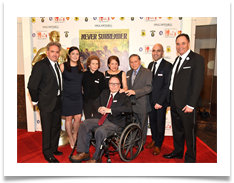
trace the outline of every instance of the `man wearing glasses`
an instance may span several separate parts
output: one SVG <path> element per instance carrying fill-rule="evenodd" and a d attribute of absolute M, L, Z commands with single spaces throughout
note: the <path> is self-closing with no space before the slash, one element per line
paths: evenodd
<path fill-rule="evenodd" d="M 94 110 L 97 110 L 99 113 L 99 118 L 91 118 L 84 121 L 80 126 L 78 134 L 77 149 L 77 154 L 71 157 L 72 161 L 79 163 L 82 161 L 88 160 L 87 163 L 97 163 L 98 155 L 102 140 L 106 137 L 109 132 L 116 129 L 117 126 L 125 127 L 125 117 L 122 113 L 128 112 L 132 112 L 131 102 L 128 96 L 124 93 L 119 93 L 120 87 L 120 79 L 116 76 L 112 76 L 109 82 L 109 89 L 104 90 L 101 94 L 93 103 Z M 97 127 L 99 128 L 95 131 L 96 149 L 95 153 L 93 155 L 92 159 L 90 159 L 89 148 L 92 135 L 90 131 Z"/>

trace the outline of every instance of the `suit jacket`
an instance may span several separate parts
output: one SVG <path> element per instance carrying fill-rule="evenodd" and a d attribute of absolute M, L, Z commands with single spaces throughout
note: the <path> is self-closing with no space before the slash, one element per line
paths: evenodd
<path fill-rule="evenodd" d="M 121 93 L 117 92 L 113 99 L 113 101 L 111 107 L 112 114 L 108 114 L 107 119 L 114 124 L 119 125 L 117 126 L 125 127 L 125 121 L 126 117 L 125 113 L 131 113 L 132 111 L 132 107 L 130 98 L 124 93 Z M 100 96 L 95 100 L 94 99 L 93 106 L 95 111 L 98 111 L 98 108 L 102 106 L 104 106 L 106 107 L 110 94 L 110 90 L 108 89 L 104 89 L 106 90 L 103 90 Z M 102 117 L 102 114 L 99 113 L 98 119 Z"/>
<path fill-rule="evenodd" d="M 200 55 L 191 51 L 190 52 L 184 62 L 178 71 L 173 86 L 174 99 L 176 107 L 180 109 L 187 105 L 191 106 L 195 108 L 198 106 L 199 97 L 203 86 L 204 78 L 204 72 L 205 68 L 204 63 L 204 58 Z M 173 68 L 175 64 L 174 62 L 173 66 Z M 178 56 L 176 59 L 177 60 Z"/>
<path fill-rule="evenodd" d="M 132 77 L 133 69 L 129 70 L 126 77 L 127 79 L 127 85 L 129 90 L 134 90 L 136 94 L 134 96 L 130 96 L 131 101 L 136 104 L 131 106 L 133 107 L 132 108 L 135 113 L 147 113 L 151 111 L 151 108 L 149 100 L 149 94 L 152 90 L 152 74 L 150 70 L 141 66 L 136 76 L 136 77 L 132 87 L 132 85 L 131 80 L 132 82 Z"/>
<path fill-rule="evenodd" d="M 31 96 L 32 101 L 37 102 L 38 100 L 38 106 L 41 112 L 42 111 L 51 112 L 55 107 L 57 99 L 58 88 L 59 88 L 55 72 L 50 62 L 47 57 L 46 58 L 36 63 L 33 68 L 29 80 L 28 85 L 28 89 Z"/>
<path fill-rule="evenodd" d="M 163 59 L 162 60 L 153 79 L 152 83 L 153 89 L 151 93 L 150 94 L 150 101 L 152 102 L 153 106 L 157 103 L 160 105 L 164 106 L 162 107 L 167 107 L 168 105 L 167 101 L 167 97 L 169 93 L 170 76 L 172 65 L 171 63 Z M 149 65 L 147 69 L 151 70 L 154 62 L 153 60 Z"/>

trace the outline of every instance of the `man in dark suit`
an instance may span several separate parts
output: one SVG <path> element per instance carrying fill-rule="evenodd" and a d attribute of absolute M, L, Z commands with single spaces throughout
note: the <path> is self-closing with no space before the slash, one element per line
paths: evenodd
<path fill-rule="evenodd" d="M 46 160 L 50 163 L 60 163 L 53 155 L 62 155 L 63 153 L 57 150 L 60 135 L 61 127 L 61 112 L 62 106 L 61 102 L 62 88 L 62 76 L 57 61 L 59 57 L 61 48 L 61 44 L 56 42 L 50 42 L 47 46 L 47 52 L 46 50 L 47 57 L 44 59 L 36 63 L 33 68 L 29 80 L 28 85 L 28 89 L 32 99 L 33 105 L 38 105 L 40 112 L 41 123 L 42 129 L 42 142 L 43 154 Z"/>
<path fill-rule="evenodd" d="M 172 153 L 163 155 L 166 158 L 177 158 L 182 159 L 184 152 L 184 142 L 186 139 L 187 150 L 185 154 L 185 163 L 192 163 L 196 162 L 196 144 L 195 125 L 196 119 L 197 109 L 199 98 L 203 84 L 204 76 L 204 58 L 200 55 L 194 52 L 189 49 L 190 44 L 190 40 L 188 34 L 179 34 L 176 39 L 176 48 L 179 55 L 174 62 L 172 71 L 171 75 L 171 79 L 169 88 L 171 92 L 171 112 L 173 133 L 174 149 Z"/>
<path fill-rule="evenodd" d="M 87 163 L 95 163 L 99 162 L 98 155 L 102 140 L 106 137 L 109 132 L 116 129 L 118 126 L 125 127 L 125 120 L 126 116 L 122 113 L 127 113 L 132 112 L 131 103 L 130 99 L 126 95 L 125 93 L 119 93 L 121 80 L 117 76 L 113 76 L 109 81 L 109 89 L 103 90 L 101 94 L 93 103 L 94 110 L 99 111 L 99 118 L 90 118 L 85 120 L 80 126 L 78 134 L 77 149 L 77 154 L 72 156 L 71 158 L 73 161 L 78 163 L 85 160 L 88 160 Z M 96 131 L 95 129 L 96 150 L 93 156 L 90 160 L 89 148 L 92 135 L 90 131 L 98 127 Z"/>
<path fill-rule="evenodd" d="M 164 139 L 165 127 L 165 120 L 166 110 L 168 106 L 167 99 L 167 98 L 169 91 L 169 78 L 172 65 L 172 64 L 162 58 L 164 52 L 163 47 L 161 44 L 155 44 L 152 50 L 152 57 L 154 61 L 153 61 L 149 64 L 148 69 L 151 70 L 153 79 L 152 82 L 153 89 L 151 93 L 150 94 L 150 102 L 152 110 L 149 114 L 150 125 L 152 137 L 152 139 L 151 143 L 146 146 L 146 148 L 154 148 L 153 153 L 155 155 L 159 155 L 161 151 L 161 147 Z"/>
<path fill-rule="evenodd" d="M 152 90 L 152 74 L 149 69 L 144 68 L 141 64 L 141 60 L 140 56 L 136 54 L 132 54 L 129 58 L 129 62 L 132 69 L 128 71 L 126 76 L 127 80 L 128 90 L 124 92 L 129 96 L 131 96 L 130 98 L 133 104 L 132 107 L 133 111 L 137 116 L 141 124 L 143 141 L 143 145 L 144 145 L 146 141 L 148 121 L 148 114 L 151 110 L 151 108 L 149 100 L 149 94 Z"/>

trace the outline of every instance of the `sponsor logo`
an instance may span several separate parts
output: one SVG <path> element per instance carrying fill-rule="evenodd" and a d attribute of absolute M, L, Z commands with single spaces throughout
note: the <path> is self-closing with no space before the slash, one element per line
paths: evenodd
<path fill-rule="evenodd" d="M 111 19 L 108 17 L 99 17 L 99 21 L 102 22 L 107 22 Z M 113 17 L 112 16 L 112 18 L 113 18 Z"/>
<path fill-rule="evenodd" d="M 179 17 L 179 20 L 182 20 L 182 17 Z"/>
<path fill-rule="evenodd" d="M 159 35 L 163 35 L 163 31 L 159 31 Z"/>
<path fill-rule="evenodd" d="M 88 17 L 85 17 L 85 22 L 88 22 Z"/>
<path fill-rule="evenodd" d="M 37 124 L 41 123 L 40 122 L 40 120 L 37 120 Z"/>
<path fill-rule="evenodd" d="M 142 52 L 143 50 L 142 46 L 141 48 L 140 46 L 139 51 Z"/>
<path fill-rule="evenodd" d="M 168 20 L 171 20 L 173 18 L 171 17 L 167 17 Z"/>
<path fill-rule="evenodd" d="M 65 17 L 55 17 L 54 20 L 55 18 L 55 23 L 64 23 L 65 21 Z"/>
<path fill-rule="evenodd" d="M 75 17 L 74 20 L 77 21 L 79 20 L 79 17 Z"/>
<path fill-rule="evenodd" d="M 143 17 L 140 17 L 140 19 L 143 19 Z"/>
<path fill-rule="evenodd" d="M 166 129 L 171 129 L 171 125 L 170 124 L 166 124 Z"/>
<path fill-rule="evenodd" d="M 172 38 L 176 37 L 176 33 L 177 33 L 176 29 L 165 29 L 165 37 L 168 38 Z"/>
<path fill-rule="evenodd" d="M 45 19 L 44 18 L 46 17 L 39 17 L 41 18 L 41 22 L 44 23 Z"/>
<path fill-rule="evenodd" d="M 66 17 L 66 20 L 69 20 L 70 18 L 71 17 Z"/>
<path fill-rule="evenodd" d="M 48 35 L 48 33 L 44 31 L 42 32 L 37 32 L 37 35 L 38 39 L 46 39 Z"/>
<path fill-rule="evenodd" d="M 171 51 L 171 47 L 169 46 L 167 46 L 166 51 L 168 53 L 172 52 Z"/>
<path fill-rule="evenodd" d="M 169 60 L 171 60 L 171 57 L 169 56 L 164 56 L 164 59 Z"/>
<path fill-rule="evenodd" d="M 145 48 L 145 54 L 151 54 L 152 53 L 153 45 L 146 45 Z"/>
<path fill-rule="evenodd" d="M 93 20 L 97 20 L 97 17 L 93 17 Z"/>
<path fill-rule="evenodd" d="M 157 17 L 146 17 L 146 19 L 145 17 L 146 21 L 156 21 L 157 19 Z"/>
<path fill-rule="evenodd" d="M 131 21 L 134 21 L 134 17 L 131 17 Z"/>
<path fill-rule="evenodd" d="M 125 20 L 125 17 L 120 17 L 120 20 L 123 20 L 121 21 Z"/>
<path fill-rule="evenodd" d="M 37 48 L 35 46 L 33 49 L 33 53 L 37 53 Z"/>
<path fill-rule="evenodd" d="M 182 31 L 178 31 L 178 35 L 182 33 Z"/>
<path fill-rule="evenodd" d="M 32 17 L 31 20 L 32 23 L 35 23 L 36 21 L 35 17 Z"/>
<path fill-rule="evenodd" d="M 162 17 L 157 17 L 160 19 L 162 19 Z"/>
<path fill-rule="evenodd" d="M 64 34 L 65 32 L 65 36 L 67 39 L 69 31 L 65 31 Z"/>
<path fill-rule="evenodd" d="M 33 32 L 32 37 L 36 37 L 36 34 L 34 33 Z"/>
<path fill-rule="evenodd" d="M 49 20 L 52 21 L 54 19 L 51 17 L 49 17 Z"/>
<path fill-rule="evenodd" d="M 112 20 L 116 19 L 114 18 L 116 17 L 111 17 Z"/>
<path fill-rule="evenodd" d="M 146 36 L 146 34 L 145 30 L 142 30 L 141 32 L 141 36 L 144 36 L 142 37 Z"/>
<path fill-rule="evenodd" d="M 153 30 L 149 31 L 151 32 L 151 37 L 154 37 L 155 35 L 155 31 Z"/>

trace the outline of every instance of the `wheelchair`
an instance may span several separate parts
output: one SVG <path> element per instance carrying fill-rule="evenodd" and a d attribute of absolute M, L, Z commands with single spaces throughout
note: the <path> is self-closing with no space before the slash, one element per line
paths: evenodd
<path fill-rule="evenodd" d="M 107 137 L 103 139 L 99 151 L 97 162 L 101 162 L 102 157 L 104 153 L 107 158 L 107 163 L 111 163 L 110 155 L 116 153 L 117 151 L 122 161 L 127 162 L 129 162 L 137 157 L 141 151 L 143 144 L 142 131 L 140 126 L 140 122 L 136 114 L 134 113 L 126 114 L 125 112 L 126 117 L 125 124 L 125 128 L 119 127 L 119 126 L 114 130 L 108 133 Z M 92 134 L 91 145 L 95 146 L 95 140 L 94 136 L 96 128 L 94 128 L 91 132 Z M 77 141 L 77 139 L 74 147 L 68 159 L 72 162 L 71 158 L 76 148 Z"/>

